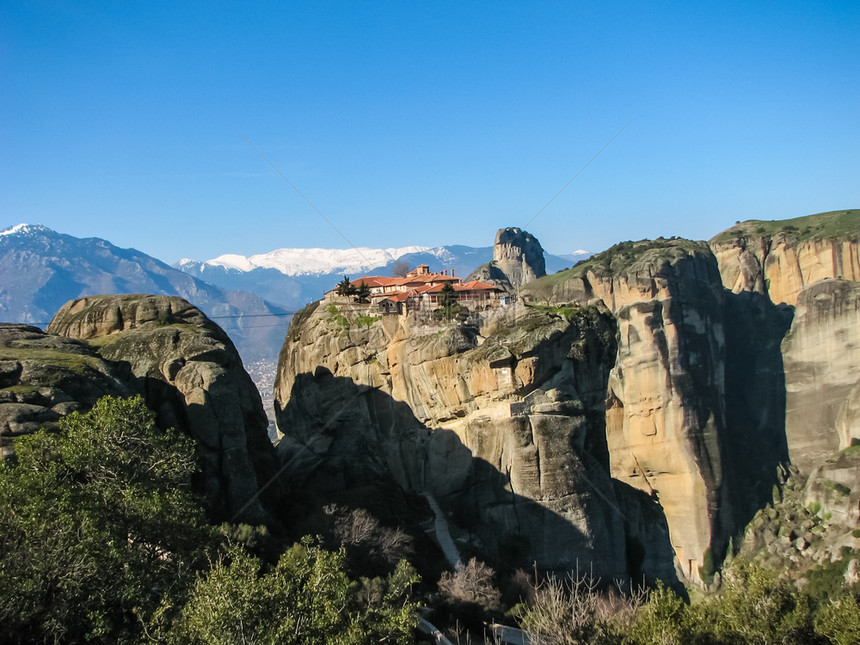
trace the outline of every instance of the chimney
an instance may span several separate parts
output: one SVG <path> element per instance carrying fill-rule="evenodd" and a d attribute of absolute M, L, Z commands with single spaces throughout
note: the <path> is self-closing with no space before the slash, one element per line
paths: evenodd
<path fill-rule="evenodd" d="M 454 277 L 454 270 L 452 267 L 451 272 L 451 277 Z"/>

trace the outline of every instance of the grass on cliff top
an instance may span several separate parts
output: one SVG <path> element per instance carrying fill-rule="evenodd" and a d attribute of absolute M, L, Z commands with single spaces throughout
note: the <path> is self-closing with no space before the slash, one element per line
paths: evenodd
<path fill-rule="evenodd" d="M 585 260 L 579 262 L 571 268 L 541 278 L 525 286 L 523 291 L 527 292 L 545 285 L 559 284 L 569 279 L 583 276 L 589 271 L 600 277 L 614 276 L 646 269 L 656 269 L 666 261 L 673 263 L 696 252 L 707 251 L 707 243 L 678 238 L 658 238 L 654 240 L 626 241 L 614 245 L 608 249 Z"/>
<path fill-rule="evenodd" d="M 157 324 L 153 326 L 147 326 L 149 323 L 130 329 L 118 331 L 102 336 L 95 337 L 83 340 L 89 345 L 96 348 L 109 346 L 135 333 L 146 332 L 152 331 L 153 327 L 159 330 L 167 328 L 172 328 L 184 331 L 199 329 L 196 325 L 190 323 L 178 322 L 170 323 L 166 324 L 155 321 L 149 321 Z"/>
<path fill-rule="evenodd" d="M 792 219 L 767 221 L 759 220 L 748 220 L 735 225 L 712 238 L 713 243 L 729 242 L 739 237 L 760 237 L 781 234 L 795 241 L 802 241 L 815 238 L 820 239 L 834 238 L 841 239 L 860 236 L 860 209 L 826 212 Z"/>
<path fill-rule="evenodd" d="M 41 364 L 59 367 L 80 374 L 92 370 L 98 371 L 100 362 L 97 358 L 83 354 L 77 354 L 42 348 L 20 347 L 0 347 L 0 360 L 32 361 Z"/>

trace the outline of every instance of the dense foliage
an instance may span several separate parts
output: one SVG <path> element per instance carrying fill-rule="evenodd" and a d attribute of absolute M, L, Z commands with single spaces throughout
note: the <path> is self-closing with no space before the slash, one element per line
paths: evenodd
<path fill-rule="evenodd" d="M 87 414 L 72 413 L 62 421 L 62 433 L 51 434 L 43 431 L 16 442 L 17 465 L 0 465 L 0 641 L 13 642 L 93 640 L 110 637 L 121 642 L 132 640 L 166 597 L 180 597 L 214 544 L 214 535 L 188 485 L 195 466 L 193 443 L 187 438 L 156 431 L 153 416 L 140 398 L 123 400 L 105 397 Z"/>
<path fill-rule="evenodd" d="M 844 645 L 860 643 L 860 599 L 847 591 L 834 599 L 818 599 L 798 589 L 787 579 L 779 578 L 775 572 L 738 560 L 727 572 L 719 592 L 687 603 L 670 589 L 659 586 L 649 594 L 623 598 L 599 593 L 595 587 L 583 580 L 573 580 L 567 583 L 552 579 L 537 589 L 535 600 L 522 611 L 522 623 L 533 635 L 532 642 L 538 645 L 608 644 L 637 645 L 799 645 L 833 644 Z"/>
<path fill-rule="evenodd" d="M 237 536 L 254 534 L 248 527 L 211 527 L 189 484 L 196 466 L 193 441 L 172 432 L 160 432 L 141 398 L 123 399 L 104 397 L 89 413 L 66 416 L 60 433 L 39 432 L 16 442 L 17 462 L 0 465 L 0 643 L 140 642 L 261 643 L 403 643 L 411 632 L 418 606 L 407 595 L 416 578 L 414 570 L 403 562 L 389 578 L 354 582 L 345 575 L 343 551 L 327 552 L 309 539 L 287 550 L 273 567 L 246 552 Z"/>

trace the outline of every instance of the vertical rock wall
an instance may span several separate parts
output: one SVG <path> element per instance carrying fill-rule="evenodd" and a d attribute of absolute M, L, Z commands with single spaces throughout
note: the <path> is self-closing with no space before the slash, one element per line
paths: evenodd
<path fill-rule="evenodd" d="M 286 435 L 279 448 L 294 485 L 321 489 L 353 486 L 374 479 L 392 482 L 406 492 L 432 494 L 452 517 L 454 534 L 491 557 L 522 565 L 530 558 L 540 567 L 559 570 L 592 565 L 595 575 L 611 577 L 630 575 L 628 550 L 637 550 L 636 574 L 674 580 L 672 565 L 652 554 L 669 549 L 666 535 L 639 524 L 629 546 L 624 538 L 629 527 L 622 507 L 636 498 L 619 499 L 608 473 L 603 411 L 607 379 L 615 352 L 615 328 L 607 311 L 585 306 L 564 315 L 538 312 L 519 305 L 482 313 L 463 324 L 424 324 L 416 317 L 387 316 L 366 326 L 368 307 L 340 305 L 335 312 L 325 303 L 295 316 L 281 355 L 276 391 L 279 430 Z"/>
<path fill-rule="evenodd" d="M 724 296 L 715 258 L 706 244 L 684 240 L 659 240 L 651 242 L 624 243 L 569 271 L 551 277 L 552 299 L 558 302 L 585 302 L 597 297 L 612 310 L 618 325 L 618 351 L 607 389 L 606 434 L 612 477 L 657 499 L 664 510 L 678 569 L 688 579 L 697 580 L 708 549 L 721 554 L 733 529 L 730 478 L 726 477 L 725 417 L 725 369 Z M 539 280 L 532 288 L 542 295 L 546 288 Z"/>
<path fill-rule="evenodd" d="M 858 415 L 858 398 L 860 394 L 860 283 L 841 280 L 823 280 L 801 291 L 792 326 L 782 345 L 785 363 L 787 399 L 786 408 L 786 431 L 791 459 L 803 472 L 809 473 L 815 464 L 837 450 L 846 448 L 853 438 L 860 438 Z"/>

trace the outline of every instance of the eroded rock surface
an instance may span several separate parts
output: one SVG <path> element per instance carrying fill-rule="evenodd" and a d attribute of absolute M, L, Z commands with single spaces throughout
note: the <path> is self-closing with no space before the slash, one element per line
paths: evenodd
<path fill-rule="evenodd" d="M 86 411 L 103 395 L 129 396 L 133 393 L 128 383 L 129 372 L 121 367 L 101 358 L 84 342 L 48 335 L 38 328 L 25 325 L 0 323 L 0 450 L 4 458 L 14 454 L 13 440 L 17 437 L 35 432 L 41 428 L 56 429 L 60 417 L 74 411 Z"/>
<path fill-rule="evenodd" d="M 615 576 L 628 574 L 623 506 L 608 475 L 603 425 L 603 402 L 608 374 L 615 352 L 615 329 L 606 309 L 582 307 L 566 317 L 515 306 L 482 313 L 463 324 L 424 324 L 416 317 L 387 316 L 367 324 L 359 307 L 311 307 L 295 316 L 281 355 L 275 395 L 279 429 L 287 435 L 278 448 L 294 482 L 321 487 L 345 487 L 356 481 L 387 478 L 406 491 L 431 493 L 452 516 L 455 535 L 495 558 L 511 558 L 514 551 L 536 560 L 540 567 L 562 570 L 592 562 L 598 575 Z M 629 546 L 650 554 L 662 537 L 657 533 L 638 532 Z M 647 575 L 672 580 L 673 571 L 664 569 L 643 571 Z M 657 559 L 640 555 L 638 565 L 655 567 Z"/>
<path fill-rule="evenodd" d="M 812 509 L 821 516 L 826 524 L 841 526 L 847 531 L 860 527 L 860 446 L 853 446 L 830 455 L 814 469 L 807 482 L 805 492 L 805 502 L 807 507 Z"/>
<path fill-rule="evenodd" d="M 724 548 L 734 524 L 724 442 L 725 422 L 725 369 L 724 296 L 716 261 L 706 243 L 675 239 L 622 243 L 576 267 L 539 281 L 524 290 L 533 297 L 558 302 L 589 302 L 599 298 L 614 314 L 618 327 L 618 353 L 607 388 L 606 435 L 613 477 L 655 497 L 665 512 L 679 569 L 689 579 L 697 580 L 708 549 L 720 553 Z"/>
<path fill-rule="evenodd" d="M 492 261 L 478 268 L 469 275 L 466 281 L 478 280 L 492 284 L 512 293 L 524 285 L 546 275 L 544 251 L 537 239 L 526 231 L 513 227 L 498 229 L 495 237 Z"/>
<path fill-rule="evenodd" d="M 792 326 L 782 345 L 785 364 L 787 397 L 786 410 L 786 433 L 791 459 L 804 473 L 809 473 L 816 463 L 835 451 L 850 445 L 852 438 L 860 438 L 858 423 L 858 389 L 860 385 L 860 283 L 841 280 L 823 280 L 800 292 Z"/>
<path fill-rule="evenodd" d="M 724 286 L 734 292 L 751 291 L 768 295 L 774 303 L 796 304 L 801 290 L 827 278 L 860 281 L 860 211 L 837 211 L 779 222 L 763 222 L 753 221 L 740 223 L 715 237 L 710 242 L 718 261 Z"/>
<path fill-rule="evenodd" d="M 198 443 L 202 465 L 202 487 L 217 515 L 257 522 L 267 518 L 259 497 L 260 489 L 276 471 L 274 451 L 267 437 L 267 420 L 257 391 L 247 374 L 232 343 L 222 330 L 197 309 L 181 298 L 165 296 L 123 295 L 86 297 L 68 302 L 55 316 L 47 329 L 50 333 L 86 341 L 102 358 L 128 367 L 133 376 L 133 388 L 144 394 L 148 405 L 154 410 L 162 427 L 174 426 L 188 432 Z"/>

